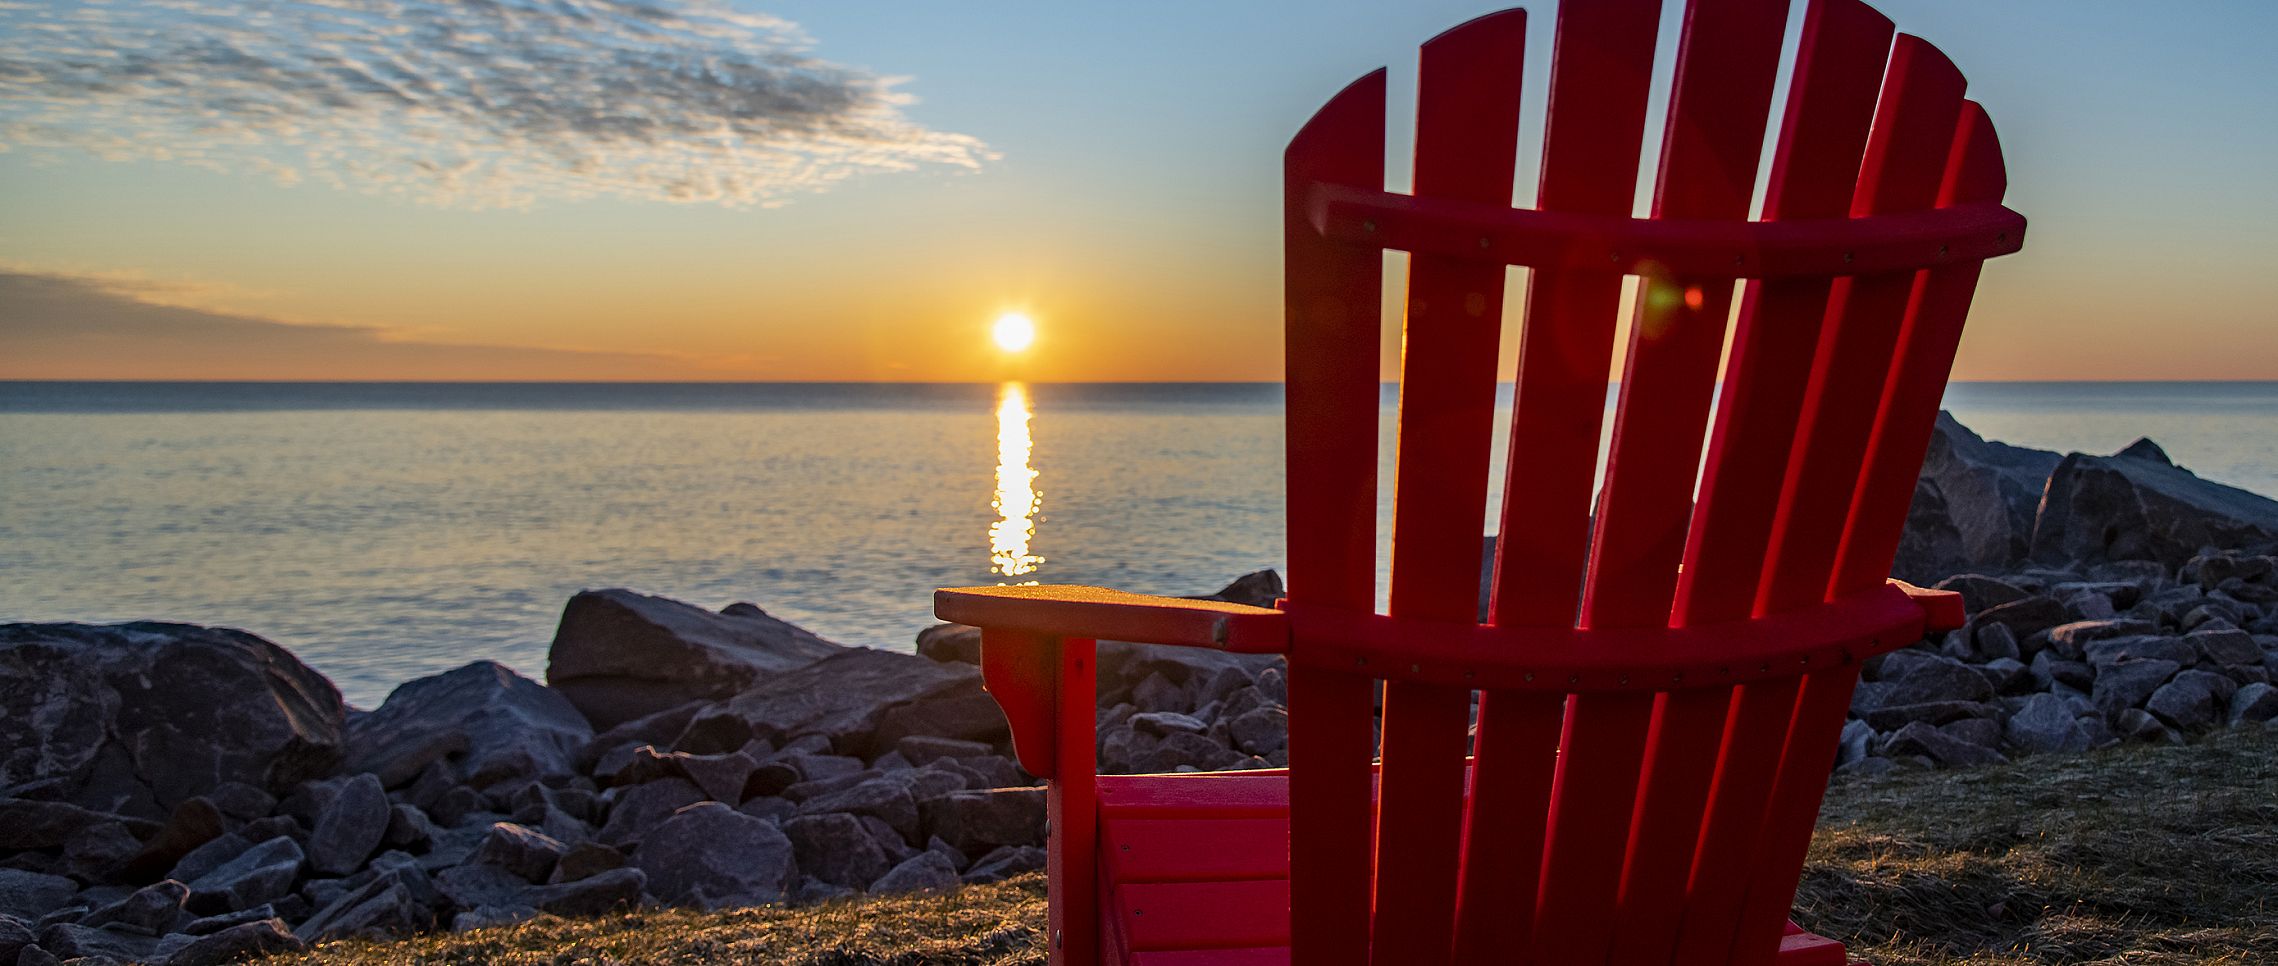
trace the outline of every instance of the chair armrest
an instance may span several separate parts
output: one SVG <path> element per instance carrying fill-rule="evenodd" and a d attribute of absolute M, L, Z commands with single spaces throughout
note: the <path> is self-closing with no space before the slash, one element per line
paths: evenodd
<path fill-rule="evenodd" d="M 1287 649 L 1287 618 L 1281 611 L 1221 601 L 1152 596 L 1084 586 L 1025 585 L 937 589 L 933 610 L 939 619 L 991 629 L 1015 630 L 1066 638 L 1102 639 L 1199 647 L 1242 653 L 1282 653 Z"/>
<path fill-rule="evenodd" d="M 1966 624 L 1968 616 L 1961 595 L 1956 592 L 1921 588 L 1892 578 L 1889 583 L 1904 592 L 1924 613 L 1926 634 L 1944 632 L 1959 629 Z"/>
<path fill-rule="evenodd" d="M 1100 638 L 1246 652 L 1282 652 L 1288 640 L 1286 616 L 1280 611 L 1218 601 L 1157 597 L 1091 587 L 1031 585 L 940 589 L 935 592 L 935 615 L 941 619 L 982 628 L 981 665 L 984 685 L 1007 716 L 1017 759 L 1030 773 L 1048 779 L 1088 779 L 1092 772 L 1095 677 L 1093 641 Z"/>

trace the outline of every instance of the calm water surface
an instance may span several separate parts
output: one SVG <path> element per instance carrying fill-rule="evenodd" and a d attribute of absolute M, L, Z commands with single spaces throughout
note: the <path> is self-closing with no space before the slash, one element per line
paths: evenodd
<path fill-rule="evenodd" d="M 1144 592 L 1201 593 L 1246 570 L 1283 565 L 1280 387 L 1272 385 L 362 385 L 0 383 L 0 620 L 175 620 L 240 626 L 288 645 L 368 708 L 400 681 L 488 657 L 537 676 L 562 602 L 582 587 L 629 586 L 713 607 L 744 599 L 843 643 L 906 649 L 927 615 L 933 586 L 1032 580 L 1107 584 Z M 1947 404 L 1986 436 L 2037 447 L 2109 452 L 2144 434 L 2201 475 L 2278 494 L 2278 384 L 1979 384 L 1954 386 Z"/>

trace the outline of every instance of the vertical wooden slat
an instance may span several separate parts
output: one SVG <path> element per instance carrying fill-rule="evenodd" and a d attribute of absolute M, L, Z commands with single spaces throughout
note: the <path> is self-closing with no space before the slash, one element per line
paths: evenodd
<path fill-rule="evenodd" d="M 1884 579 L 1896 550 L 1897 538 L 1982 263 L 1967 263 L 1919 273 L 1913 282 L 1904 324 L 1849 513 L 1842 546 L 1850 551 L 1830 580 L 1829 597 L 1870 589 Z M 1735 945 L 1735 963 L 1770 961 L 1755 951 L 1776 945 L 1780 922 L 1791 901 L 1825 785 L 1810 775 L 1824 772 L 1857 679 L 1855 670 L 1817 672 L 1805 680 L 1790 738 L 1782 760 L 1773 811 L 1767 818 L 1765 859 L 1749 889 Z M 1988 117 L 1973 103 L 1963 102 L 1938 194 L 1939 205 L 1998 200 L 2006 187 L 1998 147 Z M 1939 61 L 1938 73 L 1953 72 L 1932 47 L 1920 46 Z M 1959 75 L 1947 79 L 1958 99 Z M 1923 138 L 1936 129 L 1925 123 Z"/>
<path fill-rule="evenodd" d="M 1362 78 L 1331 99 L 1293 139 L 1285 155 L 1285 346 L 1290 586 L 1292 603 L 1361 612 L 1374 607 L 1374 541 L 1381 271 L 1381 252 L 1330 243 L 1315 233 L 1306 216 L 1307 194 L 1317 182 L 1380 190 L 1383 184 L 1385 77 L 1381 69 Z M 1362 964 L 1368 947 L 1373 686 L 1366 676 L 1292 667 L 1290 689 L 1292 955 L 1296 962 Z"/>
<path fill-rule="evenodd" d="M 1666 626 L 1692 504 L 1691 496 L 1732 294 L 1729 280 L 1646 278 L 1640 288 L 1591 558 L 1581 623 L 1586 627 Z M 1657 707 L 1648 695 L 1577 695 L 1572 714 L 1576 727 L 1604 727 L 1602 757 L 1569 764 L 1559 792 L 1584 805 L 1578 812 L 1554 802 L 1553 809 L 1585 820 L 1553 826 L 1552 867 L 1565 855 L 1578 866 L 1573 885 L 1604 905 L 1589 919 L 1610 923 L 1601 936 L 1581 935 L 1561 951 L 1581 961 L 1648 962 L 1666 955 L 1676 927 L 1710 762 L 1706 754 L 1646 757 L 1650 723 L 1723 711 L 1697 694 L 1680 692 Z M 1698 0 L 1688 7 L 1676 62 L 1653 210 L 1654 217 L 1746 219 L 1786 21 L 1787 0 Z M 1627 856 L 1619 862 L 1589 861 L 1592 853 Z"/>
<path fill-rule="evenodd" d="M 1498 265 L 1419 255 L 1411 260 L 1401 387 L 1389 614 L 1445 622 L 1475 620 L 1478 532 L 1485 505 L 1504 270 Z M 1469 689 L 1390 681 L 1385 686 L 1381 797 L 1378 811 L 1371 961 L 1378 964 L 1447 962 L 1451 950 L 1462 818 Z M 1422 47 L 1414 192 L 1420 196 L 1506 205 L 1512 190 L 1524 45 L 1525 11 L 1512 10 L 1472 20 L 1434 38 Z"/>
<path fill-rule="evenodd" d="M 1655 721 L 1649 775 L 1624 890 L 1625 909 L 1667 902 L 1685 910 L 1676 934 L 1638 927 L 1629 948 L 1649 960 L 1668 944 L 1677 951 L 1668 962 L 1705 962 L 1728 948 L 1782 742 L 1793 711 L 1798 683 L 1792 680 L 1669 695 Z M 1744 619 L 1751 614 L 1812 358 L 1832 283 L 1826 278 L 1750 283 L 1745 289 L 1701 482 L 1675 606 L 1674 624 L 1685 626 Z M 1806 14 L 1763 209 L 1766 220 L 1839 217 L 1849 208 L 1893 30 L 1891 22 L 1858 0 L 1814 0 Z M 1675 868 L 1664 872 L 1657 855 L 1674 848 Z M 1672 871 L 1684 900 L 1669 897 Z M 1703 771 L 1709 776 L 1705 790 L 1692 785 Z M 1654 784 L 1669 769 L 1665 788 Z"/>
<path fill-rule="evenodd" d="M 1056 717 L 1055 777 L 1047 790 L 1047 819 L 1052 848 L 1048 851 L 1049 921 L 1054 963 L 1081 966 L 1099 962 L 1100 928 L 1096 847 L 1097 829 L 1094 641 L 1083 639 L 1065 639 L 1056 647 L 1056 702 L 1060 712 Z"/>
<path fill-rule="evenodd" d="M 1829 593 L 1831 598 L 1873 587 L 1886 577 L 1896 552 L 1921 462 L 1926 451 L 1983 262 L 1974 261 L 1935 269 L 1917 279 L 1899 341 L 1896 365 L 1882 399 L 1858 494 L 1854 500 Z M 1959 131 L 1940 192 L 1939 206 L 2000 201 L 2007 187 L 1997 135 L 1982 106 L 1965 100 Z"/>
<path fill-rule="evenodd" d="M 1492 593 L 1490 622 L 1512 626 L 1572 626 L 1588 540 L 1590 494 L 1621 282 L 1616 272 L 1535 272 L 1529 283 Z M 1458 902 L 1456 951 L 1459 961 L 1509 959 L 1544 935 L 1528 911 L 1539 909 L 1542 847 L 1563 701 L 1552 695 L 1491 693 L 1482 697 Z M 1557 22 L 1538 209 L 1622 214 L 1631 207 L 1660 4 L 1655 0 L 1605 0 L 1560 6 Z"/>
<path fill-rule="evenodd" d="M 1868 440 L 1916 273 L 1839 279 L 1815 358 L 1793 457 L 1789 463 L 1758 603 L 1758 613 L 1776 613 L 1824 601 L 1841 535 L 1859 485 Z M 1730 955 L 1735 964 L 1770 962 L 1786 915 L 1857 671 L 1849 666 L 1804 677 L 1761 832 L 1762 849 L 1743 901 Z M 1903 33 L 1896 42 L 1852 210 L 1859 215 L 1921 210 L 1934 205 L 1959 119 L 1964 81 L 1950 62 L 1927 42 Z"/>

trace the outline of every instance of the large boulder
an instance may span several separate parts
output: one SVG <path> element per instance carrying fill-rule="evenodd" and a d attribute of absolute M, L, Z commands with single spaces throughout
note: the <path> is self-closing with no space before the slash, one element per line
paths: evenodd
<path fill-rule="evenodd" d="M 492 661 L 477 661 L 445 673 L 410 681 L 396 688 L 376 711 L 357 717 L 347 728 L 347 770 L 375 774 L 387 788 L 406 786 L 433 762 L 443 761 L 458 781 L 478 788 L 509 780 L 574 774 L 577 755 L 593 737 L 591 726 L 563 695 Z"/>
<path fill-rule="evenodd" d="M 1924 584 L 1959 572 L 2002 570 L 2026 558 L 2045 483 L 2061 458 L 2056 453 L 1986 440 L 1941 411 L 1920 474 L 1914 502 L 1893 575 Z"/>
<path fill-rule="evenodd" d="M 634 853 L 633 864 L 645 874 L 650 891 L 665 901 L 709 909 L 779 902 L 796 881 L 794 845 L 774 823 L 746 815 L 720 803 L 707 803 L 683 809 L 649 835 Z"/>
<path fill-rule="evenodd" d="M 2108 458 L 2070 453 L 2052 472 L 2031 544 L 2032 557 L 2043 562 L 2149 560 L 2178 569 L 2206 547 L 2238 547 L 2278 541 L 2278 501 L 2201 478 L 2167 460 L 2157 447 L 2140 442 Z"/>
<path fill-rule="evenodd" d="M 619 589 L 581 591 L 568 602 L 550 649 L 547 683 L 562 693 L 596 728 L 605 728 L 695 700 L 729 698 L 768 674 L 795 669 L 839 652 L 839 646 L 796 626 L 774 618 L 750 604 L 735 604 L 717 614 L 682 602 Z"/>
<path fill-rule="evenodd" d="M 280 792 L 332 772 L 341 762 L 345 705 L 333 684 L 272 642 L 240 631 L 181 624 L 140 622 L 112 625 L 0 624 L 0 788 L 46 781 L 46 794 L 102 811 L 159 819 L 186 800 L 228 781 Z"/>
<path fill-rule="evenodd" d="M 829 740 L 834 752 L 868 758 L 892 749 L 891 738 L 884 747 L 872 748 L 881 722 L 901 708 L 979 694 L 979 670 L 971 665 L 943 663 L 912 655 L 865 648 L 840 648 L 828 656 L 799 668 L 768 675 L 724 704 L 724 710 L 744 720 L 753 734 L 778 742 L 811 734 Z"/>

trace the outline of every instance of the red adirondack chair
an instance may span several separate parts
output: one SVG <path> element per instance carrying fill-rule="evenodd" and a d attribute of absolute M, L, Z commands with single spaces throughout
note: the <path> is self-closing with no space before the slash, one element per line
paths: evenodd
<path fill-rule="evenodd" d="M 1570 0 L 1560 5 L 1537 210 L 1511 209 L 1524 12 L 1501 12 L 1457 27 L 1422 47 L 1413 196 L 1383 191 L 1385 74 L 1371 73 L 1335 96 L 1292 140 L 1285 161 L 1289 597 L 1278 611 L 1065 586 L 940 590 L 937 615 L 983 628 L 982 667 L 1028 770 L 1049 780 L 1051 943 L 1059 963 L 1767 963 L 1841 966 L 1844 949 L 1786 919 L 1861 659 L 1959 623 L 1959 600 L 1885 582 L 1982 260 L 2018 249 L 2025 221 L 1999 204 L 2006 182 L 1993 128 L 1945 57 L 1856 0 L 1813 0 L 1807 12 L 1760 221 L 1748 221 L 1789 0 L 1695 0 L 1686 12 L 1651 219 L 1630 218 L 1660 4 L 1653 0 Z M 1096 777 L 1092 640 L 1105 638 L 1288 656 L 1290 768 L 1278 771 Z M 1388 614 L 1374 613 L 1381 249 L 1410 252 Z M 1479 522 L 1484 518 L 1504 270 L 1530 266 L 1489 620 L 1476 622 Z M 1593 477 L 1623 275 L 1642 277 L 1603 482 L 1593 505 Z M 1717 378 L 1735 280 L 1745 280 L 1720 394 Z M 1473 694 L 1479 694 L 1474 753 L 1466 752 Z"/>

